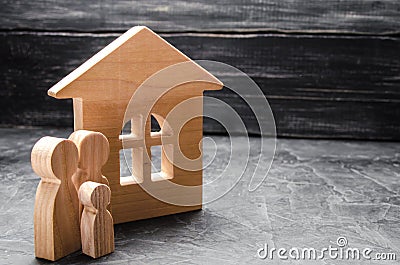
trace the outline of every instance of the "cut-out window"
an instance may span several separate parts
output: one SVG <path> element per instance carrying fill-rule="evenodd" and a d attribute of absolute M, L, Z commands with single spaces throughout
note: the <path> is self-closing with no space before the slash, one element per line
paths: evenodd
<path fill-rule="evenodd" d="M 141 183 L 145 180 L 159 181 L 173 178 L 173 164 L 165 157 L 165 150 L 173 150 L 173 144 L 160 145 L 162 136 L 172 137 L 172 131 L 161 116 L 153 114 L 147 119 L 147 130 L 143 129 L 145 125 L 141 116 L 134 118 L 125 124 L 121 132 L 120 139 L 122 142 L 122 148 L 120 152 L 120 185 L 129 185 Z M 145 131 L 148 133 L 150 128 L 151 130 L 149 135 L 144 135 Z M 146 143 L 144 138 L 149 141 Z"/>
<path fill-rule="evenodd" d="M 121 149 L 119 154 L 120 158 L 120 184 L 123 185 L 136 184 L 137 182 L 136 178 L 133 176 L 132 171 L 132 162 L 131 164 L 132 158 L 132 149 Z"/>
<path fill-rule="evenodd" d="M 161 146 L 152 146 L 151 149 L 151 154 L 152 168 L 151 172 L 153 173 L 157 173 L 161 172 Z"/>
<path fill-rule="evenodd" d="M 141 126 L 141 118 L 140 116 L 136 118 L 129 121 L 124 125 L 119 138 L 122 142 L 122 148 L 120 151 L 120 185 L 128 185 L 140 183 L 143 181 L 143 177 L 145 174 L 143 164 L 145 164 L 146 158 L 144 151 L 145 151 L 144 147 L 140 145 L 140 139 L 142 139 L 140 127 Z"/>
<path fill-rule="evenodd" d="M 122 129 L 121 134 L 122 135 L 127 135 L 131 134 L 131 120 L 129 120 L 124 126 Z"/>
<path fill-rule="evenodd" d="M 151 132 L 159 132 L 161 131 L 161 127 L 159 123 L 156 118 L 152 115 L 151 116 Z"/>

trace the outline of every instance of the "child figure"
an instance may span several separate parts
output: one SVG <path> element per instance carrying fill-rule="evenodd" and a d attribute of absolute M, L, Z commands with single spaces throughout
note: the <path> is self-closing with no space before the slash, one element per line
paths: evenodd
<path fill-rule="evenodd" d="M 114 239 L 113 220 L 111 215 L 107 208 L 110 202 L 111 192 L 108 186 L 106 185 L 90 181 L 86 181 L 81 185 L 78 193 L 80 202 L 84 207 L 81 219 L 81 230 L 82 252 L 94 258 L 101 257 L 114 251 Z"/>

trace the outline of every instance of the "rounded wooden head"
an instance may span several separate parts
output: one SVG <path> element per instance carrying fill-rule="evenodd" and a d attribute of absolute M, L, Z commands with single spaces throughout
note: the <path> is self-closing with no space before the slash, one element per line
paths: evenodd
<path fill-rule="evenodd" d="M 109 187 L 107 185 L 98 183 L 96 182 L 88 181 L 83 183 L 80 187 L 78 194 L 80 200 L 83 205 L 95 208 L 96 209 L 106 209 L 107 205 L 110 203 L 111 195 L 111 191 Z"/>
<path fill-rule="evenodd" d="M 109 143 L 106 137 L 102 133 L 84 130 L 78 130 L 71 134 L 69 138 L 72 141 L 77 145 L 79 152 L 79 167 L 82 168 L 93 167 L 100 168 L 107 162 L 109 154 Z"/>
<path fill-rule="evenodd" d="M 43 179 L 57 179 L 61 180 L 68 177 L 72 176 L 78 166 L 78 152 L 77 148 L 73 142 L 66 139 L 46 136 L 40 139 L 34 146 L 31 153 L 31 162 L 34 172 Z"/>

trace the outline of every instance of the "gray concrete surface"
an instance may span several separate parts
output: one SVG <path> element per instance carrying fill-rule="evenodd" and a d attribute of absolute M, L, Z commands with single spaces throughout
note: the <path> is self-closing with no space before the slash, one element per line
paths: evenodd
<path fill-rule="evenodd" d="M 280 139 L 272 167 L 266 181 L 254 192 L 247 191 L 250 177 L 249 170 L 232 190 L 218 200 L 205 205 L 202 211 L 181 214 L 128 223 L 115 226 L 115 253 L 94 261 L 78 252 L 60 260 L 57 264 L 246 264 L 397 264 L 397 261 L 359 260 L 343 260 L 326 258 L 322 260 L 281 260 L 275 256 L 274 260 L 257 258 L 257 250 L 265 245 L 278 248 L 314 248 L 318 251 L 330 245 L 336 247 L 337 237 L 346 237 L 349 247 L 363 249 L 372 248 L 372 255 L 379 253 L 394 253 L 400 258 L 400 143 L 376 142 Z M 45 264 L 49 262 L 34 258 L 33 231 L 33 209 L 35 192 L 39 179 L 31 170 L 29 158 L 33 143 L 43 135 L 66 136 L 70 133 L 66 130 L 21 128 L 17 129 L 0 129 L 0 264 Z M 206 182 L 210 181 L 226 166 L 229 156 L 229 139 L 222 137 L 214 137 L 219 149 L 214 163 L 205 169 L 204 176 Z M 205 196 L 213 196 L 228 188 L 221 184 L 217 187 L 205 186 Z M 209 159 L 212 151 L 208 144 L 205 149 L 205 160 Z M 249 165 L 253 169 L 256 156 L 252 150 Z M 252 149 L 258 146 L 258 138 L 250 138 Z M 231 141 L 243 141 L 239 136 Z M 233 166 L 238 158 L 233 157 Z M 262 165 L 267 171 L 267 163 Z"/>

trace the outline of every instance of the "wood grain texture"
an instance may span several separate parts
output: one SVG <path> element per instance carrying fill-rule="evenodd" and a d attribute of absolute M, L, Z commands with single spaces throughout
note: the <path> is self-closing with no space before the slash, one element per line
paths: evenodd
<path fill-rule="evenodd" d="M 37 189 L 35 202 L 34 215 L 34 231 L 35 253 L 36 257 L 42 258 L 53 261 L 57 260 L 80 249 L 81 245 L 80 240 L 79 220 L 77 212 L 77 206 L 74 202 L 78 198 L 72 182 L 71 177 L 77 168 L 78 164 L 78 154 L 77 149 L 74 143 L 66 139 L 51 137 L 43 137 L 34 145 L 31 155 L 31 162 L 34 172 L 42 178 Z"/>
<path fill-rule="evenodd" d="M 400 140 L 399 110 L 400 62 L 400 42 L 398 38 L 382 37 L 362 37 L 260 34 L 246 35 L 208 34 L 163 34 L 165 38 L 193 59 L 207 59 L 221 61 L 237 67 L 254 78 L 266 95 L 274 113 L 279 136 L 343 138 Z M 72 126 L 73 118 L 71 100 L 57 101 L 46 95 L 46 90 L 70 71 L 114 39 L 117 34 L 38 34 L 34 33 L 14 34 L 0 34 L 1 72 L 1 86 L 8 88 L 0 91 L 0 103 L 7 108 L 0 114 L 2 124 L 11 124 Z M 234 107 L 246 119 L 251 131 L 256 133 L 254 119 L 250 117 L 243 103 L 225 89 L 216 94 Z M 205 132 L 224 132 L 217 124 L 205 121 Z"/>
<path fill-rule="evenodd" d="M 82 214 L 80 228 L 81 226 L 82 251 L 83 253 L 92 257 L 97 258 L 112 253 L 114 250 L 114 238 L 113 219 L 106 207 L 110 204 L 111 194 L 110 188 L 106 185 L 90 181 L 82 183 L 78 192 L 80 201 L 84 206 L 84 210 Z"/>
<path fill-rule="evenodd" d="M 400 24 L 400 2 L 389 0 L 352 0 L 344 1 L 336 0 L 328 1 L 320 0 L 306 1 L 276 0 L 272 1 L 262 0 L 234 0 L 212 1 L 208 0 L 186 1 L 181 0 L 173 1 L 162 0 L 138 1 L 114 1 L 110 0 L 93 2 L 81 1 L 67 2 L 59 0 L 19 1 L 12 1 L 2 0 L 0 14 L 1 29 L 13 30 L 20 29 L 59 31 L 69 30 L 91 32 L 98 31 L 105 32 L 126 30 L 135 25 L 146 25 L 159 32 L 216 31 L 262 31 L 271 30 L 275 31 L 330 32 L 336 33 L 340 32 L 378 34 L 399 32 Z"/>

